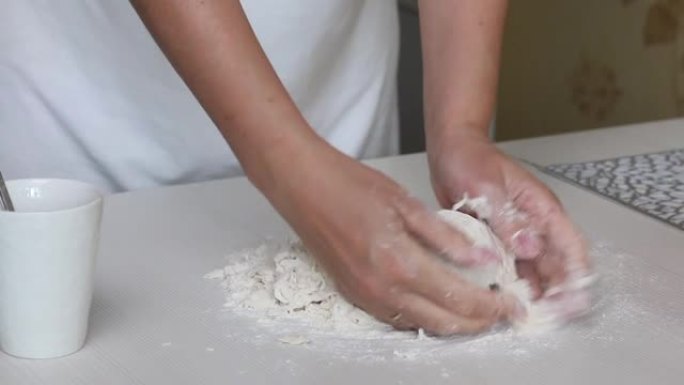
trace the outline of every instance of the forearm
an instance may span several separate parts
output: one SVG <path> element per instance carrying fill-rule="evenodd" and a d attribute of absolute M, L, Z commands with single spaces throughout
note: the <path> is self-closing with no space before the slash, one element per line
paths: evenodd
<path fill-rule="evenodd" d="M 424 68 L 424 85 L 426 134 L 428 144 L 445 140 L 451 137 L 468 136 L 486 137 L 493 113 L 497 90 L 501 41 L 507 4 L 507 0 L 421 0 L 419 4 Z"/>
<path fill-rule="evenodd" d="M 303 118 L 275 73 L 259 44 L 238 1 L 212 0 L 132 0 L 133 5 L 165 54 L 229 143 L 250 179 L 263 190 L 267 189 L 282 159 L 289 159 L 318 138 Z"/>

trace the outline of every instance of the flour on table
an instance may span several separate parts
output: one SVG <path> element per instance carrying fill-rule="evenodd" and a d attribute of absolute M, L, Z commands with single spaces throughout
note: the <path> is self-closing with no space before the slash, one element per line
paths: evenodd
<path fill-rule="evenodd" d="M 288 335 L 278 338 L 278 341 L 285 344 L 292 345 L 301 345 L 310 343 L 311 341 L 308 337 L 300 335 Z"/>
<path fill-rule="evenodd" d="M 320 331 L 332 331 L 344 334 L 366 334 L 387 333 L 393 330 L 390 326 L 380 322 L 362 310 L 346 301 L 335 289 L 331 281 L 298 241 L 279 246 L 270 244 L 244 251 L 228 258 L 232 261 L 223 268 L 207 274 L 206 278 L 221 280 L 226 292 L 226 307 L 240 311 L 250 312 L 264 318 L 276 320 L 294 320 L 312 327 Z M 285 337 L 285 343 L 292 343 L 291 338 Z"/>
<path fill-rule="evenodd" d="M 345 322 L 329 310 L 330 299 L 326 305 L 313 303 L 304 311 L 289 311 L 291 306 L 277 302 L 273 293 L 276 270 L 275 256 L 280 253 L 305 261 L 312 270 L 318 272 L 299 243 L 279 244 L 269 240 L 264 246 L 229 255 L 226 268 L 217 270 L 207 275 L 225 287 L 227 306 L 219 317 L 225 324 L 226 336 L 215 341 L 220 345 L 225 339 L 248 340 L 258 345 L 274 346 L 274 342 L 283 349 L 298 348 L 316 352 L 323 365 L 338 360 L 348 360 L 364 365 L 394 361 L 427 363 L 433 366 L 445 362 L 459 362 L 466 366 L 476 367 L 486 360 L 517 368 L 532 367 L 548 357 L 559 356 L 558 352 L 572 346 L 577 349 L 614 351 L 616 343 L 631 348 L 630 336 L 637 330 L 647 339 L 666 340 L 671 335 L 666 331 L 684 329 L 684 321 L 681 317 L 681 306 L 671 300 L 681 296 L 680 277 L 648 263 L 646 258 L 624 254 L 610 244 L 595 244 L 590 251 L 596 274 L 601 277 L 591 288 L 595 296 L 589 314 L 564 328 L 548 333 L 520 333 L 513 328 L 496 327 L 492 330 L 474 337 L 460 336 L 445 338 L 418 337 L 415 333 L 397 332 L 371 318 L 365 330 L 354 322 Z M 463 378 L 460 372 L 449 370 L 448 374 L 455 379 Z M 324 317 L 312 317 L 312 314 L 324 314 Z M 654 329 L 644 325 L 660 325 Z M 326 290 L 332 290 L 330 286 L 325 285 Z"/>

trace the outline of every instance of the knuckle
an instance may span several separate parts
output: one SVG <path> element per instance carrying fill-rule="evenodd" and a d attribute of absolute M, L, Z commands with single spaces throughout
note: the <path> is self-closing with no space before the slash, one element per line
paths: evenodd
<path fill-rule="evenodd" d="M 469 316 L 478 317 L 484 319 L 488 321 L 494 322 L 499 319 L 504 315 L 504 310 L 499 306 L 480 306 L 473 309 L 473 311 Z"/>
<path fill-rule="evenodd" d="M 544 185 L 540 182 L 537 184 L 533 184 L 531 187 L 520 192 L 514 201 L 522 207 L 535 207 L 538 213 L 543 216 L 551 214 L 559 214 L 565 212 L 560 201 L 556 195 Z"/>
<path fill-rule="evenodd" d="M 409 258 L 393 250 L 384 250 L 379 252 L 376 258 L 377 267 L 383 276 L 391 282 L 397 284 L 409 283 L 416 278 L 416 270 Z"/>
<path fill-rule="evenodd" d="M 470 301 L 466 300 L 460 300 L 462 301 L 458 301 L 454 307 L 455 308 L 454 310 L 458 312 L 459 315 L 467 317 L 473 316 L 476 312 L 477 308 L 477 306 Z"/>
<path fill-rule="evenodd" d="M 539 213 L 541 217 L 555 217 L 559 215 L 563 215 L 565 212 L 560 202 L 556 196 L 550 192 L 542 195 L 542 199 L 538 199 L 536 203 Z"/>
<path fill-rule="evenodd" d="M 545 215 L 549 217 L 554 217 L 565 213 L 560 203 L 554 201 L 544 206 L 544 210 Z"/>
<path fill-rule="evenodd" d="M 446 304 L 451 311 L 462 316 L 466 316 L 466 317 L 474 315 L 476 312 L 476 306 L 472 302 L 465 299 L 461 296 L 453 296 L 446 299 Z"/>
<path fill-rule="evenodd" d="M 395 206 L 398 211 L 401 215 L 406 221 L 412 221 L 419 217 L 420 214 L 424 211 L 424 207 L 422 203 L 416 198 L 410 196 L 406 193 L 401 193 L 395 201 Z"/>
<path fill-rule="evenodd" d="M 373 304 L 380 304 L 385 303 L 391 292 L 385 283 L 373 276 L 367 276 L 357 280 L 355 287 L 356 296 L 360 298 L 363 302 Z"/>

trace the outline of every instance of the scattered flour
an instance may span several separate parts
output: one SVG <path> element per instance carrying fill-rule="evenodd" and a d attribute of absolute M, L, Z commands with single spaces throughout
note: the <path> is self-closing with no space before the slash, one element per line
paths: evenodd
<path fill-rule="evenodd" d="M 246 311 L 267 319 L 294 320 L 320 331 L 329 331 L 345 335 L 368 336 L 376 336 L 394 331 L 391 327 L 379 321 L 348 302 L 338 293 L 324 273 L 299 242 L 293 242 L 283 245 L 265 244 L 255 249 L 246 250 L 229 257 L 230 263 L 222 269 L 210 272 L 205 278 L 221 280 L 226 292 L 226 307 Z M 289 339 L 280 342 L 292 343 Z"/>
<path fill-rule="evenodd" d="M 285 344 L 292 345 L 301 345 L 310 343 L 311 341 L 308 337 L 301 335 L 288 335 L 278 338 L 278 341 Z"/>
<path fill-rule="evenodd" d="M 678 279 L 644 263 L 644 259 L 620 253 L 608 245 L 594 246 L 591 253 L 599 279 L 592 287 L 594 301 L 589 315 L 561 329 L 539 334 L 521 334 L 514 329 L 500 326 L 486 333 L 473 337 L 434 338 L 423 334 L 395 331 L 352 306 L 337 294 L 299 243 L 278 243 L 270 241 L 264 245 L 227 256 L 227 267 L 206 274 L 207 278 L 218 280 L 225 289 L 226 299 L 225 316 L 226 330 L 233 338 L 248 339 L 258 345 L 272 346 L 274 341 L 280 344 L 320 352 L 320 362 L 324 364 L 330 360 L 349 360 L 370 365 L 390 360 L 415 361 L 432 364 L 452 360 L 478 366 L 483 358 L 506 365 L 527 364 L 554 353 L 568 345 L 590 349 L 607 349 L 616 344 L 624 344 L 625 336 L 640 329 L 650 338 L 661 338 L 661 330 L 644 329 L 641 325 L 666 324 L 664 330 L 684 327 L 684 320 L 675 317 L 677 306 L 662 302 L 657 298 L 678 298 L 671 291 L 678 292 Z M 652 291 L 654 297 L 642 297 Z"/>

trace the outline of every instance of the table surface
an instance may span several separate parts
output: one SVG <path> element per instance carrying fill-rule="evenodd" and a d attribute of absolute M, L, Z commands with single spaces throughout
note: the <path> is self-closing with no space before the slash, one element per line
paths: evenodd
<path fill-rule="evenodd" d="M 286 239 L 292 233 L 256 190 L 243 178 L 117 194 L 106 198 L 90 332 L 86 346 L 77 354 L 54 360 L 22 360 L 0 354 L 0 384 L 213 384 L 244 383 L 315 384 L 373 383 L 384 384 L 443 383 L 491 384 L 506 383 L 546 384 L 607 383 L 635 384 L 652 383 L 681 383 L 684 373 L 681 358 L 684 354 L 684 257 L 684 232 L 575 186 L 539 173 L 540 178 L 556 192 L 570 213 L 592 241 L 602 246 L 595 263 L 603 277 L 594 316 L 546 336 L 490 336 L 468 341 L 336 341 L 337 346 L 352 352 L 358 347 L 358 355 L 341 356 L 331 348 L 314 343 L 302 346 L 282 344 L 255 325 L 222 309 L 223 293 L 216 283 L 202 278 L 205 273 L 224 265 L 227 253 L 262 242 L 265 238 Z M 673 145 L 672 137 L 682 138 L 681 121 L 666 121 L 641 127 L 635 126 L 501 144 L 510 154 L 542 165 L 632 153 L 665 150 Z M 417 196 L 435 207 L 423 154 L 374 160 L 368 163 L 392 176 Z M 426 357 L 409 359 L 397 354 L 397 346 L 430 350 Z"/>
<path fill-rule="evenodd" d="M 554 164 L 571 163 L 612 158 L 623 156 L 657 152 L 682 148 L 684 147 L 684 119 L 671 119 L 651 122 L 557 135 L 512 141 L 501 143 L 500 147 L 512 155 L 543 167 Z"/>

